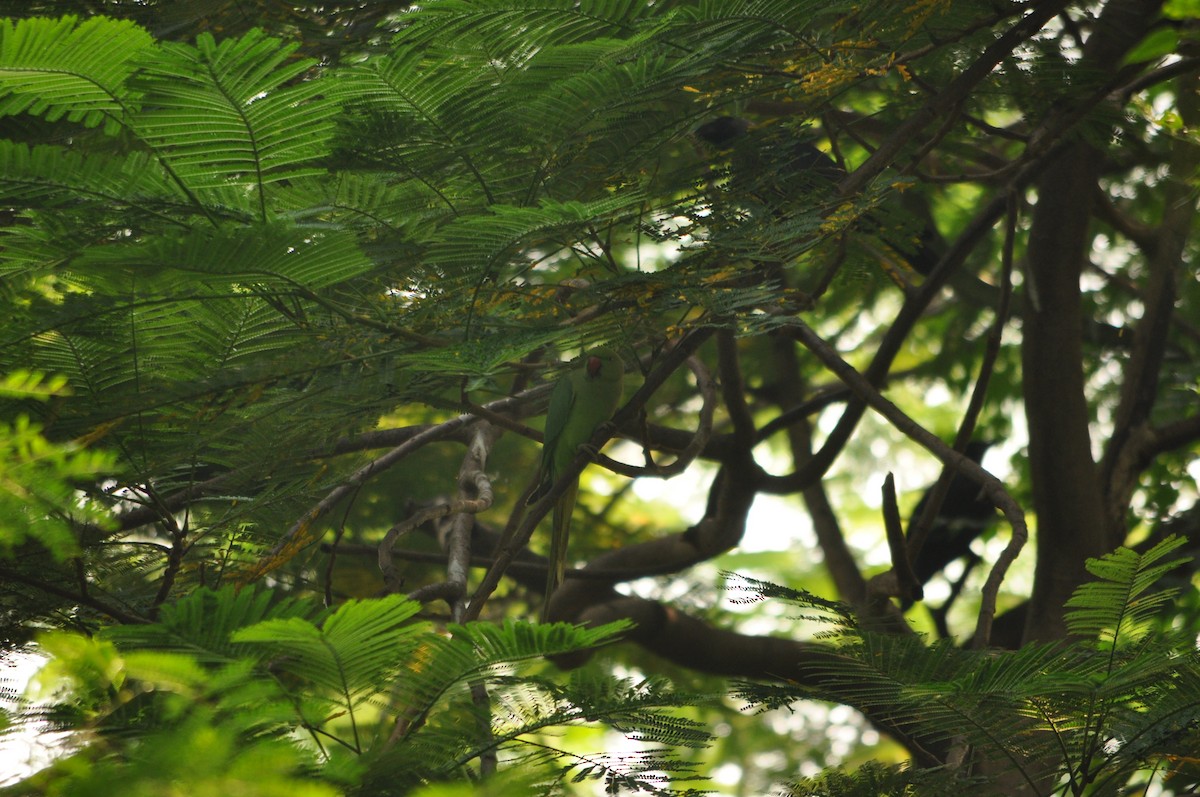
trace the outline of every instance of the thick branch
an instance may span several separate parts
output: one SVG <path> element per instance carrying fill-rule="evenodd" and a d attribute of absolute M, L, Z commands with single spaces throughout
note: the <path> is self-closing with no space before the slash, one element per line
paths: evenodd
<path fill-rule="evenodd" d="M 591 626 L 622 619 L 632 620 L 635 625 L 624 638 L 661 657 L 687 669 L 720 675 L 800 685 L 829 700 L 839 700 L 853 706 L 856 702 L 838 696 L 846 690 L 827 674 L 840 671 L 849 663 L 829 648 L 814 643 L 773 637 L 747 635 L 716 628 L 697 618 L 650 600 L 622 595 L 610 590 L 603 601 L 594 601 L 580 619 Z M 874 715 L 867 706 L 860 706 L 869 720 L 904 744 L 921 764 L 932 767 L 944 762 L 945 749 L 937 743 L 925 743 L 886 717 Z M 591 654 L 590 650 L 578 654 L 556 658 L 556 663 L 564 667 L 580 666 Z"/>
<path fill-rule="evenodd" d="M 1184 252 L 1195 214 L 1194 194 L 1190 181 L 1200 163 L 1200 148 L 1185 137 L 1176 141 L 1171 162 L 1171 177 L 1164 190 L 1164 209 L 1162 222 L 1154 237 L 1157 242 L 1148 259 L 1149 277 L 1144 293 L 1144 312 L 1135 329 L 1133 346 L 1124 367 L 1120 402 L 1114 416 L 1114 427 L 1100 465 L 1102 483 L 1107 496 L 1110 527 L 1116 536 L 1108 541 L 1111 548 L 1121 543 L 1124 517 L 1141 471 L 1138 461 L 1146 429 L 1139 436 L 1138 429 L 1147 425 L 1157 398 L 1162 364 L 1167 348 L 1177 293 L 1177 276 L 1185 267 Z M 1181 80 L 1177 94 L 1180 111 L 1185 123 L 1193 127 L 1200 119 L 1200 108 L 1196 101 L 1196 77 Z"/>
<path fill-rule="evenodd" d="M 998 591 L 1008 568 L 1019 553 L 1029 535 L 1022 509 L 1009 494 L 1002 483 L 976 463 L 947 446 L 937 437 L 923 428 L 880 394 L 869 381 L 838 355 L 836 351 L 804 324 L 797 321 L 792 329 L 796 337 L 832 371 L 859 395 L 860 399 L 885 418 L 898 430 L 932 452 L 945 463 L 954 465 L 965 475 L 980 485 L 987 496 L 1005 515 L 1012 527 L 1012 535 L 1009 544 L 999 557 L 983 588 L 975 638 L 978 645 L 985 646 L 989 637 Z"/>
<path fill-rule="evenodd" d="M 424 429 L 382 456 L 361 467 L 304 514 L 258 562 L 241 577 L 245 582 L 253 581 L 287 562 L 298 552 L 312 543 L 318 536 L 312 526 L 342 500 L 350 495 L 369 479 L 397 464 L 405 458 L 426 445 L 461 436 L 468 427 L 481 421 L 477 416 L 464 414 L 450 420 Z M 509 409 L 548 391 L 549 386 L 541 386 L 489 403 L 486 407 L 494 412 Z"/>
<path fill-rule="evenodd" d="M 693 356 L 688 358 L 687 363 L 695 378 L 702 401 L 695 433 L 663 427 L 653 427 L 653 433 L 644 434 L 645 458 L 648 464 L 644 466 L 632 466 L 612 460 L 602 455 L 598 456 L 597 461 L 612 472 L 632 478 L 646 477 L 669 478 L 685 471 L 695 459 L 706 452 L 711 438 L 716 405 L 716 385 L 707 367 L 699 357 Z M 687 436 L 681 448 L 667 447 L 676 452 L 675 460 L 665 465 L 654 463 L 648 446 L 649 440 L 678 439 Z"/>
<path fill-rule="evenodd" d="M 605 570 L 619 573 L 645 566 L 647 562 L 667 567 L 676 572 L 718 555 L 735 547 L 744 535 L 747 515 L 755 497 L 754 478 L 745 467 L 735 465 L 721 469 L 712 485 L 706 515 L 701 521 L 681 533 L 671 534 L 648 542 L 629 545 L 595 556 L 584 570 Z M 612 587 L 599 587 L 594 580 L 568 579 L 552 597 L 548 616 L 555 621 L 578 621 L 594 603 L 607 600 Z"/>
<path fill-rule="evenodd" d="M 378 548 L 378 563 L 388 592 L 397 592 L 402 588 L 393 563 L 393 548 L 399 537 L 428 522 L 448 516 L 454 516 L 446 547 L 450 550 L 447 572 L 447 582 L 457 586 L 459 595 L 465 594 L 467 569 L 470 558 L 470 521 L 462 531 L 463 520 L 491 508 L 494 498 L 490 478 L 486 472 L 486 460 L 491 447 L 500 432 L 486 421 L 477 425 L 459 473 L 459 494 L 453 501 L 425 508 L 393 526 L 385 535 Z"/>

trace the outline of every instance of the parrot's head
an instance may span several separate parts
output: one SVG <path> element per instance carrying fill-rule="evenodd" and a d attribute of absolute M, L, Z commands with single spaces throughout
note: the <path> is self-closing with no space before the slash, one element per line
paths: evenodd
<path fill-rule="evenodd" d="M 609 349 L 596 349 L 585 358 L 585 368 L 588 379 L 616 382 L 622 378 L 624 370 L 624 363 L 616 352 Z"/>

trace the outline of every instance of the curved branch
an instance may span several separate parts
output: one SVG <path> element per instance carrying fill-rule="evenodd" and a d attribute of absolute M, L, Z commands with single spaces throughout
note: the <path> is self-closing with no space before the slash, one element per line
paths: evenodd
<path fill-rule="evenodd" d="M 683 531 L 642 543 L 631 544 L 596 556 L 587 565 L 585 572 L 606 571 L 622 574 L 640 568 L 644 569 L 647 562 L 652 562 L 664 572 L 677 572 L 725 552 L 737 545 L 744 535 L 747 517 L 756 493 L 753 477 L 746 468 L 734 465 L 722 468 L 714 479 L 705 516 L 696 524 Z M 550 620 L 576 622 L 596 601 L 603 601 L 611 587 L 598 588 L 594 579 L 569 579 L 553 594 L 547 615 Z"/>
<path fill-rule="evenodd" d="M 720 629 L 678 610 L 647 599 L 621 595 L 610 589 L 601 600 L 594 601 L 579 619 L 591 626 L 618 620 L 632 620 L 634 625 L 623 637 L 652 653 L 687 669 L 725 676 L 762 680 L 807 687 L 824 699 L 835 700 L 854 706 L 854 702 L 843 698 L 844 685 L 830 680 L 828 673 L 837 672 L 850 662 L 829 648 L 815 643 L 767 636 L 753 636 Z M 898 723 L 861 707 L 868 720 L 903 744 L 922 765 L 935 766 L 945 762 L 945 745 L 918 738 Z M 582 665 L 595 651 L 584 651 L 554 658 L 555 664 L 569 669 Z"/>
<path fill-rule="evenodd" d="M 390 528 L 377 548 L 379 568 L 384 577 L 387 592 L 399 592 L 401 585 L 396 575 L 393 559 L 393 549 L 400 536 L 425 523 L 452 515 L 475 515 L 492 507 L 494 499 L 490 478 L 483 469 L 486 458 L 486 451 L 481 461 L 475 451 L 476 445 L 472 444 L 470 453 L 464 460 L 463 468 L 472 467 L 470 473 L 460 476 L 460 490 L 471 496 L 462 495 L 450 502 L 427 507 Z M 464 556 L 450 556 L 449 571 L 465 572 L 462 561 L 470 559 L 469 546 Z M 461 581 L 465 589 L 465 574 L 461 580 L 451 576 L 450 581 Z M 478 433 L 484 435 L 495 433 L 490 430 Z M 455 559 L 460 560 L 456 568 Z"/>
<path fill-rule="evenodd" d="M 806 394 L 795 343 L 790 337 L 782 334 L 772 334 L 771 344 L 776 384 L 771 388 L 782 413 L 759 430 L 759 439 L 765 439 L 769 429 L 778 424 L 780 428 L 785 428 L 793 462 L 801 465 L 813 457 L 812 427 L 807 418 L 809 414 L 836 400 L 846 400 L 853 397 L 852 392 L 843 384 L 817 391 L 816 395 L 794 407 L 787 406 L 790 401 Z M 854 554 L 847 543 L 822 481 L 818 480 L 804 488 L 801 495 L 810 516 L 826 567 L 842 600 L 855 606 L 865 601 L 867 585 Z M 764 484 L 759 485 L 760 491 L 771 492 L 775 477 L 767 476 Z"/>
<path fill-rule="evenodd" d="M 486 471 L 487 459 L 492 447 L 503 432 L 485 421 L 477 427 L 460 471 L 458 480 L 460 496 L 458 503 L 470 509 L 464 509 L 453 516 L 446 543 L 449 556 L 447 571 L 447 581 L 457 587 L 459 595 L 451 606 L 453 620 L 458 623 L 463 620 L 468 607 L 464 600 L 467 590 L 468 573 L 471 554 L 471 534 L 474 524 L 474 514 L 491 506 L 493 502 L 491 480 Z"/>
<path fill-rule="evenodd" d="M 720 330 L 717 336 L 719 366 L 723 399 L 733 427 L 734 446 L 739 450 L 749 450 L 756 438 L 756 431 L 752 415 L 745 401 L 745 388 L 739 361 L 736 338 L 731 330 Z"/>
<path fill-rule="evenodd" d="M 355 471 L 341 484 L 330 492 L 293 524 L 267 553 L 259 558 L 258 562 L 240 576 L 243 582 L 253 581 L 281 566 L 317 539 L 318 535 L 313 529 L 313 525 L 332 510 L 340 501 L 351 494 L 372 477 L 394 466 L 415 451 L 430 443 L 443 440 L 459 434 L 469 425 L 479 421 L 472 416 L 460 416 L 453 420 L 430 428 Z"/>
<path fill-rule="evenodd" d="M 619 462 L 601 454 L 597 458 L 597 463 L 615 473 L 632 478 L 645 477 L 669 478 L 683 472 L 699 456 L 704 453 L 711 437 L 716 404 L 716 386 L 708 369 L 697 356 L 688 357 L 687 364 L 695 377 L 702 400 L 696 431 L 692 433 L 685 446 L 679 450 L 674 461 L 664 466 L 653 462 L 648 447 L 644 446 L 645 458 L 649 464 L 645 466 L 634 466 Z M 683 434 L 681 430 L 672 429 L 668 431 Z M 655 427 L 666 432 L 666 427 Z"/>
<path fill-rule="evenodd" d="M 1170 165 L 1173 178 L 1165 185 L 1163 219 L 1155 235 L 1156 245 L 1148 258 L 1149 276 L 1144 292 L 1144 311 L 1134 330 L 1132 349 L 1123 369 L 1120 401 L 1114 415 L 1113 429 L 1100 463 L 1100 477 L 1108 502 L 1108 514 L 1114 534 L 1123 530 L 1123 520 L 1141 471 L 1137 466 L 1138 454 L 1143 447 L 1134 432 L 1148 423 L 1157 398 L 1161 372 L 1175 311 L 1178 275 L 1185 267 L 1184 255 L 1196 211 L 1190 183 L 1183 180 L 1194 174 L 1200 159 L 1200 148 L 1184 138 L 1176 143 Z M 1195 78 L 1180 87 L 1179 109 L 1185 124 L 1194 125 L 1200 117 L 1200 108 L 1195 100 Z M 1120 544 L 1124 539 L 1110 539 L 1111 547 Z"/>
<path fill-rule="evenodd" d="M 886 383 L 891 363 L 901 349 L 904 341 L 926 309 L 952 275 L 1003 214 L 1007 203 L 1007 193 L 994 199 L 978 212 L 917 290 L 906 295 L 905 301 L 863 375 L 874 389 Z M 790 492 L 801 491 L 823 477 L 849 439 L 868 405 L 859 395 L 850 401 L 820 449 L 792 474 L 773 480 L 772 491 Z M 1038 163 L 1032 162 L 1021 169 L 1009 190 L 1015 190 L 1034 176 Z"/>
<path fill-rule="evenodd" d="M 510 526 L 516 523 L 515 528 L 506 529 L 506 539 L 497 554 L 496 560 L 474 592 L 463 619 L 467 621 L 478 617 L 483 605 L 495 589 L 509 564 L 520 550 L 524 549 L 538 523 L 571 485 L 589 461 L 588 449 L 597 450 L 611 437 L 613 430 L 631 422 L 648 400 L 662 385 L 716 330 L 702 327 L 689 333 L 663 357 L 656 368 L 647 376 L 642 385 L 614 416 L 611 423 L 602 425 L 583 449 L 564 470 L 556 482 L 528 513 L 517 522 L 519 508 L 510 521 Z"/>
<path fill-rule="evenodd" d="M 335 505 L 375 475 L 394 466 L 411 454 L 429 444 L 455 438 L 468 442 L 464 436 L 465 430 L 482 420 L 473 414 L 463 414 L 444 422 L 427 427 L 387 453 L 359 468 L 296 521 L 272 548 L 259 559 L 257 563 L 243 574 L 242 579 L 247 582 L 258 578 L 279 567 L 317 539 L 312 525 L 328 513 Z M 507 410 L 548 391 L 550 386 L 539 386 L 488 404 L 486 408 L 495 412 Z"/>
<path fill-rule="evenodd" d="M 308 451 L 301 456 L 314 458 L 340 456 L 347 453 L 403 446 L 414 438 L 441 429 L 446 435 L 439 434 L 435 439 L 440 440 L 479 420 L 479 415 L 469 412 L 440 424 L 427 424 L 388 429 L 373 430 L 337 440 L 329 449 Z M 119 515 L 117 531 L 128 531 L 162 519 L 162 509 L 172 512 L 181 511 L 193 502 L 218 492 L 242 475 L 242 471 L 230 471 L 194 484 L 161 499 L 160 506 L 145 505 Z M 547 383 L 473 409 L 481 410 L 489 418 L 496 414 L 513 411 L 549 392 L 552 386 Z M 111 530 L 88 526 L 80 526 L 85 533 L 96 537 L 109 535 Z M 515 431 L 535 439 L 540 439 L 540 433 L 517 424 L 509 419 L 508 423 L 518 427 Z"/>
<path fill-rule="evenodd" d="M 983 591 L 975 638 L 977 645 L 986 646 L 995 612 L 996 594 L 1005 574 L 1028 538 L 1028 531 L 1022 510 L 1000 481 L 970 459 L 956 452 L 937 437 L 923 428 L 880 394 L 867 379 L 840 357 L 835 350 L 802 322 L 797 321 L 791 329 L 798 339 L 832 371 L 859 395 L 860 399 L 890 422 L 895 428 L 980 485 L 988 497 L 1005 515 L 1012 526 L 1013 533 L 1009 544 L 998 558 Z"/>

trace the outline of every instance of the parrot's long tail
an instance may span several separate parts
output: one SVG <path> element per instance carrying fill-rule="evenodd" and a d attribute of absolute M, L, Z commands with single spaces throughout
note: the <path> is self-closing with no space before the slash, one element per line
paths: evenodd
<path fill-rule="evenodd" d="M 552 533 L 546 587 L 541 616 L 542 622 L 548 622 L 551 597 L 564 580 L 571 518 L 579 485 L 573 484 L 554 506 L 552 516 Z"/>

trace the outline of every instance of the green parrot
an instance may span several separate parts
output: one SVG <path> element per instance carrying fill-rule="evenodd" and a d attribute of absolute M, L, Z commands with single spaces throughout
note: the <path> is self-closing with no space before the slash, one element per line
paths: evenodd
<path fill-rule="evenodd" d="M 580 447 L 588 443 L 600 425 L 610 420 L 622 396 L 625 364 L 614 350 L 601 348 L 592 351 L 579 359 L 556 384 L 551 396 L 544 429 L 544 445 L 537 486 L 526 503 L 533 504 L 548 492 L 559 477 L 574 459 Z M 578 488 L 577 480 L 568 489 L 553 508 L 551 548 L 543 615 L 545 619 L 550 596 L 564 578 L 569 528 Z"/>

